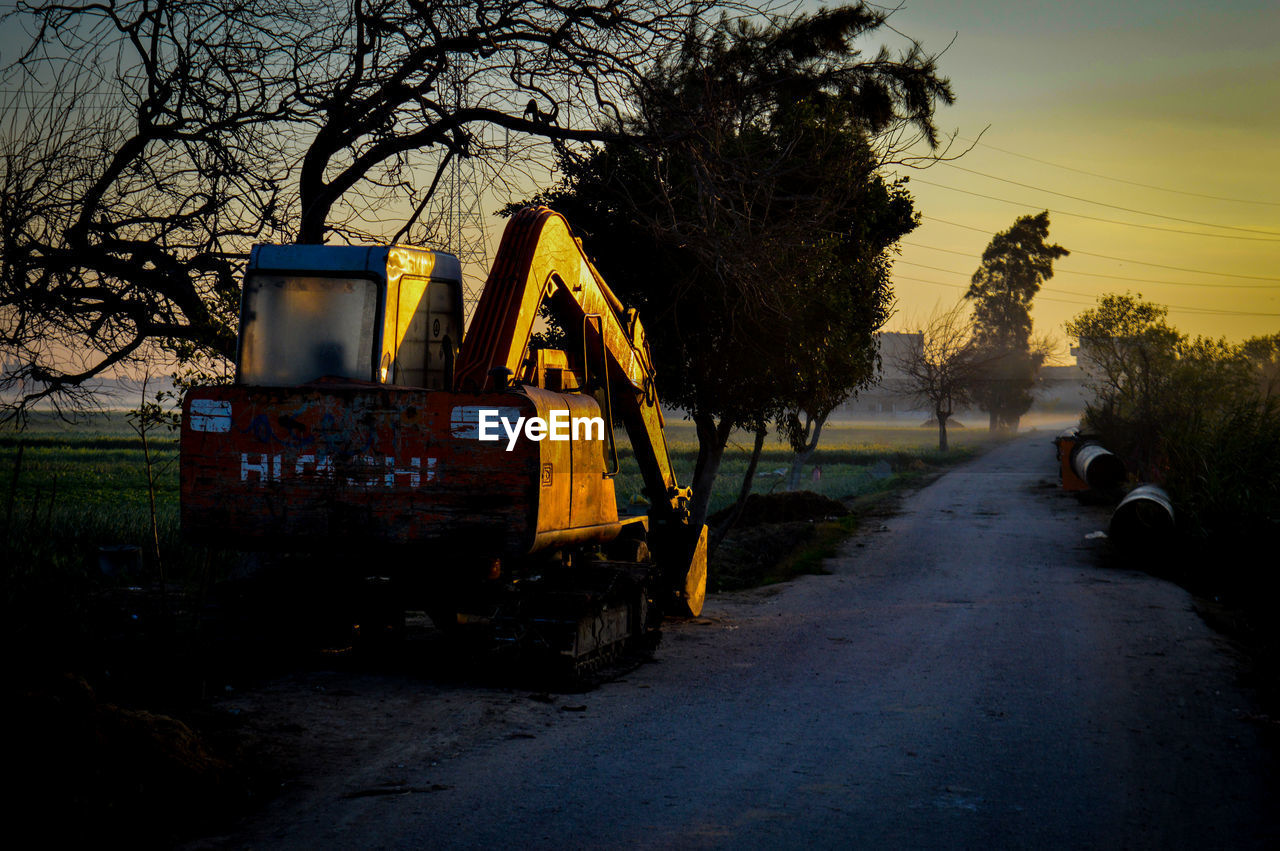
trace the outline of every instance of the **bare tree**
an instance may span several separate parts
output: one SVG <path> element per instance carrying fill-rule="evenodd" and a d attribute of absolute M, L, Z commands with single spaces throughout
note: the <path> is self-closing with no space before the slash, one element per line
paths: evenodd
<path fill-rule="evenodd" d="M 420 220 L 448 162 L 461 156 L 515 166 L 528 145 L 622 138 L 623 103 L 639 77 L 707 6 L 702 0 L 329 0 L 21 0 L 1 19 L 6 29 L 25 28 L 31 40 L 0 75 L 0 232 L 0 355 L 8 366 L 0 390 L 19 390 L 10 412 L 44 399 L 73 406 L 86 402 L 90 379 L 162 350 L 180 362 L 227 358 L 233 354 L 239 267 L 253 241 L 352 241 L 411 237 L 427 224 Z"/>
<path fill-rule="evenodd" d="M 971 403 L 973 389 L 980 376 L 983 365 L 980 360 L 972 326 L 963 303 L 946 310 L 934 313 L 921 331 L 910 337 L 904 352 L 895 358 L 896 364 L 905 375 L 908 389 L 918 399 L 929 404 L 938 424 L 940 451 L 948 451 L 947 422 L 957 408 Z"/>

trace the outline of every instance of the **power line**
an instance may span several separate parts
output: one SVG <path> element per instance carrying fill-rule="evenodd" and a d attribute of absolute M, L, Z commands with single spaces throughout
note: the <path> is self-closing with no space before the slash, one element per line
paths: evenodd
<path fill-rule="evenodd" d="M 1280 236 L 1273 238 L 1241 236 L 1230 234 L 1215 234 L 1161 227 L 1120 221 L 1065 211 L 1051 209 L 1047 210 L 1057 215 L 1063 215 L 1106 223 L 1161 232 L 1206 237 L 1265 242 L 1280 242 Z M 1026 208 L 1030 207 L 1034 208 L 1040 205 L 1000 198 L 980 193 L 948 186 L 916 177 L 914 181 L 939 188 Z"/>
<path fill-rule="evenodd" d="M 1215 271 L 1173 266 L 1128 258 L 1100 254 L 1076 249 L 1071 249 L 1073 254 L 1092 257 L 1168 270 L 1262 281 L 1280 282 L 1280 278 L 1274 277 L 1219 272 Z M 986 229 L 959 223 L 928 215 L 922 215 L 925 219 L 984 234 L 989 236 L 993 233 Z"/>
<path fill-rule="evenodd" d="M 900 260 L 896 262 L 928 269 L 945 273 L 966 276 L 966 273 L 940 267 L 930 266 Z M 1095 298 L 1092 294 L 1058 288 L 1055 283 L 1054 292 L 1090 298 Z M 1221 312 L 1210 308 L 1184 307 L 1183 310 L 1204 311 L 1215 313 Z M 1270 314 L 1256 314 L 1252 312 L 1234 312 L 1230 315 L 1272 315 Z M 966 285 L 951 285 L 967 289 Z M 1041 297 L 1038 292 L 1036 298 Z M 1047 281 L 1045 287 L 1049 286 Z"/>
<path fill-rule="evenodd" d="M 1174 194 L 1237 203 L 1280 207 L 1280 202 L 1264 201 L 1237 198 L 1200 193 L 1159 186 L 1107 175 L 1057 163 L 1008 150 L 974 139 L 961 139 L 1002 153 L 1069 171 L 1120 183 Z"/>
<path fill-rule="evenodd" d="M 1076 275 L 1139 283 L 1207 288 L 1216 288 L 1273 289 L 1280 288 L 1280 281 L 1274 284 L 1247 284 L 1183 282 L 1131 277 L 1064 269 L 1055 271 L 1055 275 Z M 973 258 L 972 253 L 909 242 L 903 242 L 906 245 Z M 894 261 L 942 271 L 947 271 L 968 276 L 969 273 L 943 269 L 903 260 Z"/>
<path fill-rule="evenodd" d="M 903 280 L 956 289 L 968 289 L 963 285 L 961 285 L 906 276 L 893 275 L 895 280 Z M 1037 298 L 1045 300 L 1081 306 L 1091 306 L 1097 302 L 1063 299 L 1040 295 L 1038 293 Z"/>
<path fill-rule="evenodd" d="M 1270 313 L 1247 311 L 1233 311 L 1168 304 L 1161 302 L 1156 303 L 1172 312 L 1180 312 L 1204 315 L 1254 317 L 1280 317 L 1280 313 Z M 967 289 L 967 286 L 905 276 L 894 275 L 894 280 L 902 280 L 957 289 Z M 1049 295 L 1037 294 L 1035 299 L 1079 306 L 1094 306 L 1098 302 L 1059 298 Z M 1088 294 L 1064 291 L 1068 294 L 1081 296 L 1088 299 Z"/>
<path fill-rule="evenodd" d="M 1250 233 L 1280 236 L 1278 232 L 1251 228 L 1238 227 L 1176 217 L 1154 212 L 1112 204 L 1045 188 L 1012 180 L 961 166 L 953 162 L 942 160 L 943 165 L 971 174 L 1016 186 L 1094 205 L 1183 223 L 1238 231 Z"/>
<path fill-rule="evenodd" d="M 1182 310 L 1201 311 L 1211 313 L 1225 313 L 1229 315 L 1268 316 L 1280 314 L 1267 314 L 1248 311 L 1221 311 L 1211 308 L 1189 307 L 1183 306 Z M 935 271 L 967 277 L 967 273 L 941 267 L 929 266 L 908 261 L 900 260 L 896 262 L 928 269 Z M 1060 289 L 1055 282 L 1053 291 L 1088 298 L 1095 298 L 1093 294 Z M 1047 281 L 1043 286 L 1047 287 L 1051 285 Z"/>

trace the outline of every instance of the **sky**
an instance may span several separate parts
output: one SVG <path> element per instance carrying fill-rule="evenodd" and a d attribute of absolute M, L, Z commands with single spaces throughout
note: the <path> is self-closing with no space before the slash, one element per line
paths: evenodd
<path fill-rule="evenodd" d="M 1169 307 L 1169 322 L 1185 333 L 1235 340 L 1280 331 L 1280 6 L 1273 2 L 1046 2 L 1039 0 L 907 0 L 889 19 L 894 28 L 941 55 L 940 71 L 951 80 L 957 103 L 938 112 L 938 127 L 955 137 L 950 154 L 972 148 L 957 160 L 923 169 L 904 169 L 924 223 L 904 240 L 893 276 L 898 308 L 890 329 L 917 328 L 930 312 L 959 300 L 993 233 L 1009 228 L 1018 216 L 1050 209 L 1050 239 L 1071 251 L 1034 301 L 1036 332 L 1055 335 L 1065 356 L 1065 322 L 1108 292 L 1130 292 Z"/>
<path fill-rule="evenodd" d="M 1169 321 L 1185 333 L 1234 340 L 1280 330 L 1280 3 L 1194 0 L 1163 2 L 1076 0 L 905 0 L 889 17 L 894 32 L 878 32 L 866 49 L 872 53 L 882 42 L 901 47 L 909 35 L 940 56 L 940 72 L 951 79 L 957 102 L 937 114 L 937 124 L 952 140 L 948 153 L 962 157 L 924 169 L 904 169 L 924 222 L 903 241 L 892 277 L 898 305 L 889 330 L 910 330 L 960 299 L 990 237 L 1024 215 L 1050 209 L 1050 239 L 1070 250 L 1035 301 L 1036 333 L 1058 337 L 1062 359 L 1069 344 L 1062 325 L 1107 292 L 1130 292 L 1169 307 Z M 502 225 L 485 212 L 492 257 Z M 10 54 L 18 32 L 0 33 L 0 53 Z M 484 193 L 487 209 L 507 200 Z M 551 174 L 532 178 L 550 184 Z"/>

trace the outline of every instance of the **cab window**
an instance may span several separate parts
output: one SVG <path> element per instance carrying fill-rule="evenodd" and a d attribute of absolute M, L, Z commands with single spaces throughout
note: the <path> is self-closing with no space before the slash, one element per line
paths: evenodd
<path fill-rule="evenodd" d="M 369 279 L 256 274 L 246 280 L 241 332 L 241 351 L 238 382 L 245 385 L 292 386 L 329 376 L 362 380 L 373 380 L 374 330 L 377 318 L 378 286 Z"/>

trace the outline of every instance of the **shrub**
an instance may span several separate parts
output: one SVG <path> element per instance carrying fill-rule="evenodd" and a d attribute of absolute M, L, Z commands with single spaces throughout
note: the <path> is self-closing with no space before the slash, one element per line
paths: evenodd
<path fill-rule="evenodd" d="M 1067 324 L 1067 331 L 1080 340 L 1082 365 L 1090 372 L 1095 399 L 1087 405 L 1083 426 L 1099 435 L 1110 449 L 1124 458 L 1139 479 L 1164 485 L 1174 500 L 1182 534 L 1208 544 L 1236 543 L 1274 534 L 1280 515 L 1280 396 L 1272 395 L 1277 338 L 1256 338 L 1239 345 L 1206 338 L 1190 339 L 1165 323 L 1166 309 L 1131 296 L 1108 295 Z"/>

